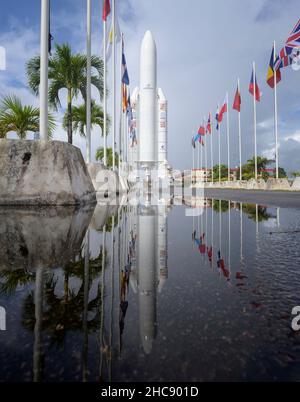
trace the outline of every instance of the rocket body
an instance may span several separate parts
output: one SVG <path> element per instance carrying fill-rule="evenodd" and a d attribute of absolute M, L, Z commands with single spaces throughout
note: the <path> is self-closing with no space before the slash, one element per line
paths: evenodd
<path fill-rule="evenodd" d="M 157 111 L 157 58 L 156 45 L 153 37 L 150 31 L 147 31 L 143 39 L 141 47 L 140 64 L 140 77 L 139 100 L 139 161 L 142 166 L 151 167 L 156 163 L 156 153 Z"/>

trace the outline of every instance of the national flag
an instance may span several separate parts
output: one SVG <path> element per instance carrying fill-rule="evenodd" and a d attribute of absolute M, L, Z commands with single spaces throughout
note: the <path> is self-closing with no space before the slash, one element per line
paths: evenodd
<path fill-rule="evenodd" d="M 239 88 L 238 86 L 236 92 L 233 105 L 233 109 L 239 112 L 241 111 L 241 95 L 239 89 Z"/>
<path fill-rule="evenodd" d="M 268 85 L 272 88 L 274 88 L 275 84 L 275 72 L 276 74 L 276 84 L 278 84 L 281 80 L 281 74 L 280 69 L 279 69 L 275 71 L 274 64 L 274 47 L 273 45 L 271 56 L 267 74 L 267 81 Z"/>
<path fill-rule="evenodd" d="M 192 141 L 191 144 L 192 142 L 192 146 L 195 150 L 195 139 L 196 138 L 192 137 Z"/>
<path fill-rule="evenodd" d="M 227 112 L 227 100 L 226 97 L 221 108 L 218 115 L 218 122 L 221 123 L 223 119 L 223 115 Z"/>
<path fill-rule="evenodd" d="M 211 113 L 209 113 L 208 119 L 206 127 L 206 133 L 207 133 L 211 134 L 212 130 L 211 121 Z"/>
<path fill-rule="evenodd" d="M 300 19 L 295 26 L 287 40 L 286 39 L 285 45 L 281 50 L 274 64 L 274 69 L 277 70 L 281 68 L 286 67 L 292 64 L 293 64 L 294 60 L 299 57 L 300 51 Z"/>
<path fill-rule="evenodd" d="M 110 0 L 103 0 L 103 7 L 102 20 L 105 21 L 107 20 L 107 18 L 111 11 L 110 2 Z"/>
<path fill-rule="evenodd" d="M 216 126 L 216 130 L 219 130 L 219 107 L 218 105 L 215 118 L 217 123 Z"/>
<path fill-rule="evenodd" d="M 127 94 L 127 86 L 124 84 L 122 84 L 122 109 L 124 114 L 127 110 L 127 105 L 128 107 L 127 103 L 128 101 Z"/>
<path fill-rule="evenodd" d="M 201 136 L 204 136 L 205 134 L 205 127 L 201 125 L 198 130 L 198 134 Z"/>
<path fill-rule="evenodd" d="M 116 44 L 120 42 L 121 40 L 121 35 L 120 28 L 117 16 L 115 18 L 115 30 L 113 25 L 113 20 L 111 21 L 111 25 L 108 33 L 108 37 L 106 41 L 107 45 L 106 50 L 106 54 L 107 62 L 111 56 L 113 43 L 114 34 L 115 36 L 115 42 Z"/>
<path fill-rule="evenodd" d="M 257 81 L 256 73 L 254 78 L 254 70 L 252 70 L 251 80 L 250 81 L 249 87 L 249 91 L 254 97 L 254 90 L 255 92 L 256 101 L 259 102 L 261 99 L 261 94 Z"/>
<path fill-rule="evenodd" d="M 195 143 L 200 140 L 201 137 L 199 133 L 197 133 L 194 137 L 194 141 Z"/>
<path fill-rule="evenodd" d="M 126 85 L 129 85 L 129 77 L 127 68 L 125 55 L 124 52 L 124 42 L 122 39 L 122 83 Z"/>

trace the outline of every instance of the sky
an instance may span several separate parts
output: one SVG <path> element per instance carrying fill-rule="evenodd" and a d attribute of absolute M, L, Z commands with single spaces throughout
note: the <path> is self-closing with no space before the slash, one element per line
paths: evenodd
<path fill-rule="evenodd" d="M 273 40 L 280 49 L 300 16 L 295 13 L 298 5 L 298 0 L 285 0 L 284 7 L 281 0 L 186 0 L 116 0 L 116 7 L 120 26 L 124 36 L 131 91 L 139 84 L 139 57 L 141 41 L 146 30 L 150 29 L 156 41 L 158 57 L 158 84 L 163 90 L 167 98 L 169 107 L 168 122 L 168 156 L 170 164 L 177 169 L 189 169 L 192 165 L 192 153 L 191 140 L 205 116 L 210 112 L 215 116 L 217 104 L 222 103 L 228 90 L 230 106 L 229 114 L 230 130 L 231 166 L 238 166 L 238 117 L 232 106 L 238 76 L 241 82 L 242 109 L 241 113 L 242 131 L 242 158 L 244 162 L 254 155 L 253 114 L 253 99 L 248 91 L 252 65 L 255 60 L 258 81 L 262 94 L 262 100 L 257 106 L 257 132 L 258 154 L 273 159 L 275 151 L 273 90 L 266 84 L 266 75 L 271 53 Z M 28 90 L 25 69 L 26 62 L 39 52 L 40 18 L 40 0 L 12 0 L 1 2 L 0 27 L 0 45 L 6 49 L 7 71 L 0 71 L 0 95 L 16 94 L 27 104 L 38 105 L 38 99 Z M 300 72 L 287 68 L 282 71 L 282 80 L 278 86 L 279 146 L 279 164 L 289 172 L 300 169 L 300 100 L 299 96 Z M 55 44 L 69 42 L 74 52 L 85 52 L 86 0 L 51 0 L 51 29 Z M 102 0 L 93 0 L 92 35 L 93 54 L 102 55 Z M 60 127 L 64 109 L 57 114 L 58 124 L 54 139 L 67 141 L 67 133 Z M 221 132 L 222 163 L 227 163 L 227 139 L 225 125 Z M 99 127 L 92 132 L 92 154 L 102 144 Z M 76 133 L 73 145 L 80 146 L 85 157 L 85 140 Z M 218 134 L 214 133 L 212 138 L 214 151 L 214 162 L 218 160 Z M 61 94 L 62 106 L 66 106 L 66 95 L 63 90 Z M 111 78 L 109 74 L 107 86 L 111 87 Z M 97 94 L 93 90 L 93 96 L 99 102 Z M 210 156 L 210 137 L 207 141 Z M 112 106 L 109 98 L 109 111 Z M 79 98 L 75 103 L 83 102 Z"/>

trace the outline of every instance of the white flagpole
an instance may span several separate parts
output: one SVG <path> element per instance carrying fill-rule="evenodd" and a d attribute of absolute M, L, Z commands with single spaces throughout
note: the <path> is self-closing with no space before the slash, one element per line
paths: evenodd
<path fill-rule="evenodd" d="M 87 0 L 87 72 L 86 105 L 86 159 L 87 163 L 91 163 L 91 0 Z"/>
<path fill-rule="evenodd" d="M 277 71 L 274 71 L 274 119 L 275 139 L 275 149 L 276 169 L 276 179 L 280 178 L 279 177 L 279 167 L 278 146 L 278 122 L 277 93 L 277 77 L 276 75 Z M 273 70 L 276 59 L 276 44 L 274 40 L 273 51 Z"/>
<path fill-rule="evenodd" d="M 41 54 L 40 69 L 40 137 L 42 141 L 47 141 L 48 135 L 48 67 L 49 35 L 49 25 L 50 5 L 49 0 L 41 0 L 41 39 L 40 50 Z"/>
<path fill-rule="evenodd" d="M 196 182 L 198 181 L 198 177 L 200 166 L 200 147 L 201 145 L 198 140 L 198 148 L 197 155 L 198 153 L 197 157 L 198 156 L 197 164 L 198 168 L 197 166 L 196 178 Z"/>
<path fill-rule="evenodd" d="M 255 62 L 253 62 L 253 72 L 254 90 L 253 96 L 254 108 L 254 138 L 255 156 L 255 179 L 256 181 L 258 177 L 257 166 L 257 134 L 256 119 L 257 121 L 256 112 L 256 77 Z"/>
<path fill-rule="evenodd" d="M 219 147 L 219 183 L 221 183 L 221 123 L 219 123 L 219 145 L 218 143 Z"/>
<path fill-rule="evenodd" d="M 112 89 L 112 97 L 113 101 L 112 114 L 112 127 L 113 131 L 112 146 L 112 156 L 113 165 L 112 167 L 114 171 L 115 169 L 115 150 L 116 124 L 115 120 L 116 114 L 116 82 L 115 78 L 116 72 L 115 60 L 116 56 L 116 48 L 115 44 L 116 40 L 115 13 L 115 0 L 112 0 L 112 19 L 113 33 L 112 54 L 112 78 L 113 82 Z"/>
<path fill-rule="evenodd" d="M 239 110 L 238 115 L 238 123 L 239 147 L 239 151 L 240 169 L 240 180 L 242 180 L 242 153 L 241 136 L 241 113 Z M 240 81 L 238 77 L 238 91 L 240 95 Z"/>
<path fill-rule="evenodd" d="M 230 181 L 230 140 L 229 123 L 229 100 L 228 91 L 226 95 L 227 109 L 227 143 L 228 161 L 228 181 Z"/>
<path fill-rule="evenodd" d="M 214 175 L 213 168 L 213 127 L 212 116 L 212 112 L 211 114 L 211 150 L 210 148 L 211 154 L 211 176 L 212 174 L 211 180 L 213 184 L 214 180 L 213 173 Z"/>
<path fill-rule="evenodd" d="M 203 180 L 203 150 L 202 139 L 202 135 L 201 138 L 200 146 L 201 150 L 201 164 L 200 168 L 201 170 L 200 169 L 201 174 L 200 172 L 201 176 L 201 183 Z"/>
<path fill-rule="evenodd" d="M 106 137 L 107 129 L 107 64 L 106 49 L 107 45 L 106 41 L 107 37 L 106 28 L 106 20 L 104 20 L 103 23 L 103 65 L 104 63 L 103 74 L 104 89 L 103 98 L 103 112 L 104 116 L 103 129 L 103 140 L 104 156 L 103 161 L 105 168 L 107 165 L 107 135 Z"/>
<path fill-rule="evenodd" d="M 205 146 L 204 144 L 205 150 L 205 173 L 206 171 L 205 177 L 205 181 L 207 184 L 207 173 L 208 169 L 207 160 L 207 139 L 205 139 Z M 206 131 L 206 126 L 203 127 L 205 127 L 206 137 L 208 133 Z"/>
<path fill-rule="evenodd" d="M 119 174 L 121 171 L 121 157 L 123 161 L 123 157 L 122 152 L 123 152 L 122 145 L 122 133 L 123 127 L 122 129 L 123 123 L 123 93 L 122 74 L 122 62 L 123 42 L 123 32 L 121 35 L 120 58 L 120 118 L 119 137 L 119 151 L 118 164 L 118 168 Z"/>
<path fill-rule="evenodd" d="M 195 150 L 193 146 L 192 147 L 192 156 L 193 166 L 191 174 L 191 183 L 193 186 L 193 180 L 194 182 L 193 178 L 195 165 L 195 157 L 194 152 Z"/>

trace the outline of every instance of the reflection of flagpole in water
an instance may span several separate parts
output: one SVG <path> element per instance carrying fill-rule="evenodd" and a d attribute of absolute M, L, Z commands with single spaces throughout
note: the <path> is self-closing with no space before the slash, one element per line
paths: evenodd
<path fill-rule="evenodd" d="M 112 370 L 113 350 L 113 319 L 114 313 L 113 315 L 114 303 L 114 265 L 112 257 L 111 266 L 111 291 L 110 320 L 110 336 L 109 343 L 110 347 L 109 372 L 109 380 L 111 383 L 112 377 Z M 113 226 L 112 227 L 111 230 L 111 244 L 112 248 L 111 251 L 111 255 L 113 254 L 114 242 L 114 237 Z M 114 216 L 112 219 L 112 225 L 115 223 L 114 222 Z"/>
<path fill-rule="evenodd" d="M 89 248 L 90 238 L 89 240 L 90 231 L 88 230 L 86 234 L 84 254 L 84 300 L 83 323 L 83 332 L 84 336 L 83 349 L 83 354 L 82 358 L 83 362 L 83 368 L 82 376 L 83 382 L 87 382 L 88 378 L 88 334 L 87 325 L 88 311 L 89 289 Z"/>
<path fill-rule="evenodd" d="M 241 264 L 243 260 L 243 203 L 240 203 L 240 254 Z"/>
<path fill-rule="evenodd" d="M 279 229 L 280 225 L 280 208 L 278 208 L 276 209 L 277 221 L 277 226 Z"/>
<path fill-rule="evenodd" d="M 228 267 L 230 275 L 231 277 L 231 201 L 228 201 L 228 208 L 229 206 L 228 213 L 228 221 L 229 231 L 228 236 L 229 234 L 228 243 L 229 247 L 228 254 Z"/>
<path fill-rule="evenodd" d="M 212 254 L 212 269 L 214 266 L 214 199 L 212 199 L 212 209 L 211 207 L 212 213 L 212 222 L 211 231 L 212 229 L 211 238 Z"/>
<path fill-rule="evenodd" d="M 100 338 L 101 351 L 100 356 L 100 365 L 99 363 L 100 369 L 100 380 L 102 377 L 103 362 L 104 344 L 104 309 L 105 299 L 104 295 L 105 285 L 105 262 L 106 256 L 105 258 L 106 237 L 106 225 L 103 226 L 102 237 L 102 263 L 101 288 L 101 317 Z"/>
<path fill-rule="evenodd" d="M 219 240 L 220 248 L 220 252 L 221 254 L 222 246 L 222 223 L 221 204 L 221 200 L 219 200 Z"/>
<path fill-rule="evenodd" d="M 260 252 L 259 241 L 259 207 L 257 203 L 256 206 L 256 244 L 257 252 Z"/>
<path fill-rule="evenodd" d="M 33 372 L 34 382 L 40 382 L 42 379 L 42 366 L 41 362 L 42 354 L 42 332 L 43 310 L 43 296 L 44 282 L 43 278 L 44 274 L 43 272 L 43 268 L 39 267 L 36 271 L 34 300 L 35 306 L 35 315 L 34 338 L 33 363 Z"/>

